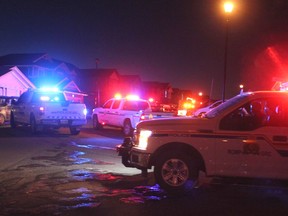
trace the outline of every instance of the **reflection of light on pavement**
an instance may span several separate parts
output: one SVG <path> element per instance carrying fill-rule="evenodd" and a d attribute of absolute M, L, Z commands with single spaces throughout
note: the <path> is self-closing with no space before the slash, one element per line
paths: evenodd
<path fill-rule="evenodd" d="M 74 142 L 72 142 L 72 146 L 73 145 L 80 148 L 93 149 L 104 149 L 111 150 L 115 150 L 115 148 L 108 147 L 104 146 L 87 145 L 82 144 L 78 144 Z"/>
<path fill-rule="evenodd" d="M 72 163 L 77 164 L 81 164 L 88 163 L 92 161 L 92 159 L 88 158 L 80 158 L 78 157 L 86 154 L 83 152 L 78 151 L 74 151 L 73 154 L 69 155 L 69 156 L 74 162 Z"/>
<path fill-rule="evenodd" d="M 73 209 L 85 207 L 98 207 L 101 203 L 95 201 L 95 196 L 93 191 L 88 189 L 89 188 L 81 187 L 79 188 L 74 189 L 70 190 L 67 190 L 66 193 L 71 194 L 75 194 L 76 196 L 77 197 L 72 197 L 69 199 L 68 200 L 75 202 L 78 204 L 70 206 L 66 206 L 67 209 Z"/>

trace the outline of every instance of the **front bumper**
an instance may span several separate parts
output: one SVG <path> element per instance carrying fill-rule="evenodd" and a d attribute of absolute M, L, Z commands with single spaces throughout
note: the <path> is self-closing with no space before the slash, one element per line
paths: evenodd
<path fill-rule="evenodd" d="M 125 138 L 122 144 L 115 147 L 118 153 L 118 155 L 122 157 L 122 162 L 125 167 L 134 167 L 142 170 L 151 168 L 150 164 L 149 166 L 150 157 L 151 159 L 151 154 L 145 153 L 138 151 L 137 150 L 132 148 L 133 146 L 132 138 L 128 137 L 129 138 Z"/>

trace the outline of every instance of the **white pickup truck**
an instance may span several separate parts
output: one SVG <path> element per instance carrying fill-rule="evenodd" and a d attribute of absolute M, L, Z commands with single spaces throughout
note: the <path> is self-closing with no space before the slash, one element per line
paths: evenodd
<path fill-rule="evenodd" d="M 106 101 L 102 107 L 97 108 L 93 109 L 92 117 L 93 125 L 93 129 L 102 129 L 105 125 L 114 127 L 118 127 L 123 129 L 123 133 L 127 136 L 132 135 L 133 131 L 139 121 L 158 118 L 171 117 L 174 113 L 162 112 L 152 112 L 150 103 L 146 100 L 133 97 L 127 97 L 125 98 L 113 98 Z"/>
<path fill-rule="evenodd" d="M 56 90 L 50 91 L 46 91 L 39 89 L 35 90 L 29 90 L 23 93 L 19 98 L 17 102 L 12 103 L 10 123 L 12 128 L 15 128 L 18 124 L 25 125 L 30 125 L 32 133 L 35 133 L 46 128 L 52 128 L 69 127 L 71 134 L 76 135 L 80 133 L 80 128 L 87 123 L 86 116 L 86 108 L 85 104 L 70 102 L 65 99 L 65 95 L 61 92 Z"/>
<path fill-rule="evenodd" d="M 206 113 L 203 118 L 191 117 L 182 117 L 140 122 L 137 126 L 133 138 L 126 138 L 122 144 L 117 149 L 124 165 L 140 169 L 144 174 L 154 166 L 154 176 L 159 185 L 168 191 L 177 192 L 182 192 L 193 188 L 198 179 L 199 172 L 203 171 L 209 177 L 234 177 L 278 179 L 288 179 L 288 92 L 264 91 L 243 93 L 232 98 Z"/>

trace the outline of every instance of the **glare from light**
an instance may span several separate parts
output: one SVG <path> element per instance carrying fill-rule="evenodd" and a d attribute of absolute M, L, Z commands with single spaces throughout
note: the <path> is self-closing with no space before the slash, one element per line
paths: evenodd
<path fill-rule="evenodd" d="M 225 2 L 224 5 L 224 9 L 225 13 L 232 13 L 234 6 L 235 5 L 231 2 Z"/>
<path fill-rule="evenodd" d="M 151 103 L 155 101 L 154 100 L 153 98 L 149 98 L 149 102 Z"/>
<path fill-rule="evenodd" d="M 48 92 L 57 92 L 60 90 L 56 87 L 43 87 L 39 89 L 41 90 L 39 91 Z"/>
<path fill-rule="evenodd" d="M 144 150 L 146 150 L 148 145 L 148 138 L 152 135 L 152 131 L 148 130 L 141 130 L 140 133 L 139 139 L 139 143 L 138 148 Z"/>
<path fill-rule="evenodd" d="M 115 99 L 121 99 L 122 97 L 123 96 L 119 93 L 116 93 L 114 96 Z"/>
<path fill-rule="evenodd" d="M 48 96 L 41 96 L 40 99 L 42 101 L 49 101 L 50 99 L 50 97 Z"/>
<path fill-rule="evenodd" d="M 128 100 L 139 100 L 139 96 L 137 95 L 127 95 L 126 98 Z"/>
<path fill-rule="evenodd" d="M 59 101 L 59 97 L 57 96 L 55 97 L 54 97 L 53 101 Z"/>

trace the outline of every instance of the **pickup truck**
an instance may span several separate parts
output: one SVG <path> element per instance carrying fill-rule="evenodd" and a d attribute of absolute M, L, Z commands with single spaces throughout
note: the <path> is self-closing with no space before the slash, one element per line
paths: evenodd
<path fill-rule="evenodd" d="M 69 127 L 71 135 L 78 135 L 82 126 L 86 124 L 86 108 L 85 104 L 71 102 L 66 100 L 63 92 L 56 90 L 29 89 L 20 96 L 17 102 L 12 103 L 11 111 L 11 115 L 10 119 L 11 127 L 14 128 L 20 124 L 25 126 L 29 125 L 33 134 L 46 128 L 52 128 L 57 129 L 61 127 Z"/>
<path fill-rule="evenodd" d="M 132 135 L 133 131 L 139 121 L 158 118 L 171 117 L 174 113 L 162 112 L 152 112 L 151 106 L 148 100 L 141 99 L 133 97 L 127 97 L 125 98 L 113 98 L 106 101 L 102 107 L 97 108 L 93 109 L 92 118 L 93 129 L 102 129 L 105 125 L 109 126 L 122 128 L 125 136 L 129 136 Z"/>
<path fill-rule="evenodd" d="M 193 188 L 197 183 L 200 170 L 208 177 L 233 177 L 260 179 L 288 179 L 288 92 L 266 91 L 259 91 L 240 94 L 226 101 L 205 114 L 203 118 L 195 117 L 181 117 L 139 122 L 133 136 L 125 138 L 122 145 L 117 146 L 117 150 L 122 159 L 122 163 L 127 167 L 132 167 L 140 169 L 144 175 L 148 169 L 154 168 L 155 180 L 161 187 L 169 192 L 184 192 Z"/>

